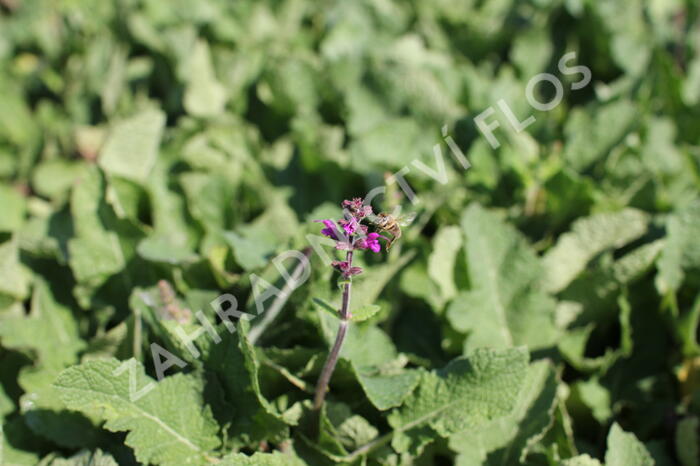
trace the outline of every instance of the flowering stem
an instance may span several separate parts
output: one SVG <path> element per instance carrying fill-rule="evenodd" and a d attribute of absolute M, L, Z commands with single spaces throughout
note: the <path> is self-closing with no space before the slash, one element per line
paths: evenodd
<path fill-rule="evenodd" d="M 323 404 L 330 379 L 337 363 L 342 344 L 347 333 L 348 321 L 344 320 L 341 320 L 334 345 L 326 361 L 317 384 L 314 402 L 314 409 L 319 409 Z"/>
<path fill-rule="evenodd" d="M 351 278 L 350 276 L 345 284 L 343 291 L 341 308 L 340 313 L 341 320 L 349 321 L 351 317 L 350 308 L 349 306 L 351 294 Z M 353 251 L 349 250 L 346 255 L 346 260 L 348 264 L 348 270 L 352 269 Z"/>
<path fill-rule="evenodd" d="M 329 383 L 333 372 L 337 363 L 342 346 L 346 336 L 349 323 L 351 316 L 350 309 L 351 285 L 351 278 L 348 278 L 344 286 L 343 291 L 341 308 L 339 312 L 340 322 L 337 333 L 335 342 L 326 360 L 316 387 L 314 402 L 314 409 L 320 409 L 323 404 Z M 348 264 L 348 268 L 352 267 L 353 251 L 349 250 L 346 256 L 346 260 Z"/>

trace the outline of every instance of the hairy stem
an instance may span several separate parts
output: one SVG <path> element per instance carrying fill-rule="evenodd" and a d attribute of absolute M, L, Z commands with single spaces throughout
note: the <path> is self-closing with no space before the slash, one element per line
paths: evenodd
<path fill-rule="evenodd" d="M 336 366 L 342 346 L 346 336 L 350 318 L 351 318 L 350 308 L 351 286 L 351 279 L 348 279 L 343 288 L 342 302 L 340 311 L 339 312 L 340 322 L 337 333 L 335 342 L 327 358 L 318 381 L 316 388 L 314 402 L 314 409 L 319 409 L 323 404 L 329 383 L 333 372 Z M 351 250 L 347 252 L 346 259 L 348 263 L 348 268 L 352 267 L 353 251 Z"/>
<path fill-rule="evenodd" d="M 318 381 L 316 388 L 314 402 L 314 409 L 319 409 L 323 404 L 330 379 L 337 363 L 340 351 L 347 332 L 348 322 L 345 320 L 341 320 L 334 345 L 326 361 Z"/>

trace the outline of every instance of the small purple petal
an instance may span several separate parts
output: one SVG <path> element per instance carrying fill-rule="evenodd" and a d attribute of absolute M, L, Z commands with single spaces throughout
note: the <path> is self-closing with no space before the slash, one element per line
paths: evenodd
<path fill-rule="evenodd" d="M 334 240 L 338 240 L 337 232 L 337 228 L 335 224 L 332 220 L 326 220 L 314 220 L 314 222 L 318 222 L 323 223 L 326 228 L 322 229 L 321 232 L 324 235 Z"/>
<path fill-rule="evenodd" d="M 381 245 L 378 239 L 383 237 L 375 232 L 373 232 L 368 234 L 365 238 L 359 238 L 355 243 L 355 247 L 359 249 L 369 249 L 376 253 L 381 251 Z"/>
<path fill-rule="evenodd" d="M 356 218 L 352 217 L 348 220 L 339 220 L 338 224 L 339 223 L 342 227 L 347 235 L 352 235 L 361 227 Z"/>

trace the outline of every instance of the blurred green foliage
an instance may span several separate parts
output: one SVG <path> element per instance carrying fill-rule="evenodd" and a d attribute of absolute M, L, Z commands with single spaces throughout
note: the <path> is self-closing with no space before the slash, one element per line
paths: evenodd
<path fill-rule="evenodd" d="M 0 464 L 207 464 L 325 464 L 594 465 L 698 465 L 700 396 L 700 5 L 694 0 L 438 0 L 434 1 L 0 0 Z M 243 324 L 219 346 L 202 336 L 196 343 L 202 357 L 194 358 L 176 335 L 179 321 L 191 332 L 201 329 L 194 312 L 216 318 L 209 303 L 224 292 L 237 296 L 241 308 L 255 314 L 251 272 L 280 287 L 284 283 L 271 261 L 280 252 L 308 247 L 307 235 L 321 229 L 311 220 L 338 216 L 340 201 L 386 185 L 388 194 L 374 203 L 376 210 L 402 204 L 420 215 L 391 252 L 358 260 L 367 272 L 357 280 L 354 307 L 368 312 L 353 326 L 323 412 L 310 413 L 308 400 L 337 324 L 324 307 L 337 305 L 338 291 L 332 271 L 314 255 L 311 275 L 252 347 Z M 128 359 L 142 386 L 155 374 L 149 344 L 157 343 L 188 363 L 139 404 L 128 401 L 128 375 L 109 372 Z M 564 100 L 548 113 L 532 109 L 524 92 L 531 78 L 546 71 L 562 79 Z M 572 90 L 581 75 L 560 73 L 559 59 L 571 51 L 593 78 L 584 89 Z M 473 119 L 491 106 L 500 148 L 492 149 Z M 421 202 L 412 206 L 386 178 L 402 168 Z M 515 131 L 497 103 L 503 99 L 520 121 L 532 114 L 536 119 L 524 132 Z M 436 171 L 436 146 L 443 155 L 446 180 L 428 176 L 414 161 Z M 451 157 L 450 136 L 472 165 L 467 171 Z M 535 89 L 540 101 L 552 98 L 552 87 L 544 83 Z"/>

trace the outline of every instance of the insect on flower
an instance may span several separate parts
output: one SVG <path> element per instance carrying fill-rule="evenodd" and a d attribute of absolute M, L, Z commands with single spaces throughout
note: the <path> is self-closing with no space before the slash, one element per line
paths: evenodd
<path fill-rule="evenodd" d="M 381 250 L 380 238 L 389 241 L 389 239 L 375 232 L 369 232 L 368 226 L 361 223 L 365 219 L 369 220 L 372 213 L 372 209 L 370 205 L 365 205 L 362 198 L 355 198 L 351 200 L 345 200 L 341 205 L 344 210 L 344 218 L 335 221 L 328 219 L 315 220 L 316 222 L 323 223 L 324 227 L 321 231 L 322 234 L 336 241 L 335 248 L 339 250 L 351 251 L 358 250 L 369 250 L 378 254 Z M 360 273 L 362 269 L 348 267 L 344 269 L 338 268 L 342 272 L 344 276 L 354 275 Z M 359 273 L 356 269 L 360 269 Z"/>
<path fill-rule="evenodd" d="M 387 251 L 389 250 L 393 243 L 401 237 L 402 233 L 401 227 L 409 225 L 415 218 L 416 214 L 413 213 L 397 216 L 383 212 L 377 215 L 374 223 L 379 230 L 389 233 L 392 237 L 387 240 L 386 247 Z"/>

